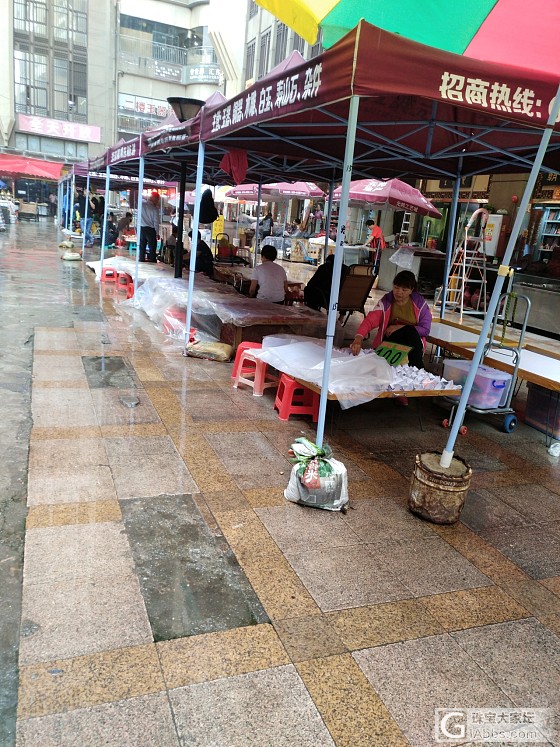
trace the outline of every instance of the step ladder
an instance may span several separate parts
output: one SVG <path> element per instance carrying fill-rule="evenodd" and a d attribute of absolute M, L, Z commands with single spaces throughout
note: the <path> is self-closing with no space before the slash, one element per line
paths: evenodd
<path fill-rule="evenodd" d="M 403 218 L 403 223 L 402 221 L 399 237 L 399 243 L 409 243 L 409 237 L 408 235 L 410 227 L 411 219 L 411 212 L 405 212 Z"/>
<path fill-rule="evenodd" d="M 438 288 L 434 300 L 434 306 L 440 306 L 444 302 L 444 310 L 459 311 L 459 321 L 462 321 L 463 315 L 486 313 L 487 280 L 486 276 L 485 227 L 489 215 L 487 210 L 480 208 L 474 212 L 464 230 L 464 235 L 456 246 L 451 263 L 444 300 L 442 299 L 443 287 Z M 465 290 L 473 296 L 478 292 L 478 299 L 471 307 L 466 306 Z M 468 234 L 480 217 L 480 235 L 473 236 Z"/>

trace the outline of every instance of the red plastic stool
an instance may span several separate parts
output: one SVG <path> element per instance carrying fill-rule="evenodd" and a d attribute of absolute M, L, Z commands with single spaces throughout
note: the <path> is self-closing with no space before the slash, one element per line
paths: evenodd
<path fill-rule="evenodd" d="M 287 421 L 291 415 L 312 415 L 313 422 L 317 422 L 318 418 L 319 400 L 319 395 L 293 379 L 293 378 L 283 373 L 281 377 L 274 405 L 274 408 L 278 410 L 278 415 L 280 420 Z"/>
<path fill-rule="evenodd" d="M 250 348 L 242 351 L 240 356 L 236 375 L 233 381 L 233 387 L 238 388 L 239 383 L 243 383 L 253 388 L 253 396 L 262 396 L 265 388 L 278 386 L 278 377 L 268 373 L 268 364 L 262 361 L 255 356 Z"/>
<path fill-rule="evenodd" d="M 129 273 L 123 272 L 118 272 L 117 277 L 117 284 L 118 290 L 124 290 L 128 291 L 128 285 L 133 282 L 133 278 Z"/>
<path fill-rule="evenodd" d="M 101 273 L 100 282 L 117 282 L 117 277 L 118 275 L 117 270 L 111 267 L 104 267 Z"/>
<path fill-rule="evenodd" d="M 129 299 L 133 297 L 134 297 L 134 293 L 135 291 L 134 286 L 134 282 L 130 282 L 127 286 L 127 291 L 126 298 Z"/>
<path fill-rule="evenodd" d="M 237 348 L 235 360 L 231 376 L 232 380 L 236 378 L 238 371 L 242 353 L 246 350 L 253 349 L 262 349 L 262 343 L 252 342 L 241 342 Z M 241 372 L 242 376 L 248 373 L 254 372 L 255 369 L 254 360 L 246 360 L 246 367 Z"/>

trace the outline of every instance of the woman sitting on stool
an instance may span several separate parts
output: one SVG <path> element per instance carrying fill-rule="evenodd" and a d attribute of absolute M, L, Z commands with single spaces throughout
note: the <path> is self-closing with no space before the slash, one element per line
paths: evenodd
<path fill-rule="evenodd" d="M 365 318 L 359 327 L 354 340 L 351 345 L 351 352 L 357 356 L 362 347 L 364 337 L 373 329 L 378 328 L 372 347 L 377 348 L 383 340 L 389 341 L 411 347 L 408 357 L 409 364 L 418 368 L 423 368 L 423 355 L 425 340 L 430 331 L 432 318 L 427 302 L 417 291 L 417 282 L 413 272 L 405 270 L 398 273 L 393 280 L 393 289 L 382 297 L 376 306 Z"/>

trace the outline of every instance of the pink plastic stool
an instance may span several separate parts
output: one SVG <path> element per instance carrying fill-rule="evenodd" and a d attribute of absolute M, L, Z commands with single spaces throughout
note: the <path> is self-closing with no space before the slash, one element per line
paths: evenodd
<path fill-rule="evenodd" d="M 236 389 L 241 382 L 253 388 L 253 396 L 262 396 L 265 388 L 278 386 L 278 378 L 267 372 L 268 365 L 264 362 L 255 357 L 251 349 L 246 349 L 240 354 L 238 365 L 236 356 L 237 371 L 232 385 Z"/>
<path fill-rule="evenodd" d="M 242 353 L 246 350 L 253 349 L 262 349 L 262 343 L 252 342 L 241 342 L 237 348 L 235 360 L 231 376 L 232 380 L 236 378 L 238 371 Z M 255 366 L 253 360 L 248 360 L 245 369 L 241 371 L 241 375 L 244 375 L 248 373 L 254 372 Z"/>
<path fill-rule="evenodd" d="M 114 268 L 110 267 L 103 267 L 101 274 L 100 282 L 112 282 L 116 283 L 118 274 Z"/>
<path fill-rule="evenodd" d="M 317 422 L 318 418 L 319 400 L 319 395 L 296 381 L 291 377 L 283 373 L 281 376 L 275 401 L 274 406 L 278 411 L 279 420 L 287 421 L 291 415 L 312 415 L 313 422 Z"/>
<path fill-rule="evenodd" d="M 133 283 L 133 278 L 129 273 L 123 272 L 118 272 L 117 277 L 117 286 L 119 290 L 127 291 L 129 283 Z"/>

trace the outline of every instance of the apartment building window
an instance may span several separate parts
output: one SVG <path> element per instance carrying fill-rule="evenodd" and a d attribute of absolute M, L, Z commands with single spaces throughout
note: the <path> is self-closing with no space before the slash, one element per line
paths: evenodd
<path fill-rule="evenodd" d="M 19 50 L 14 50 L 14 59 L 15 108 L 17 112 L 42 116 L 48 116 L 48 59 L 47 54 L 35 53 Z"/>
<path fill-rule="evenodd" d="M 32 33 L 41 36 L 47 36 L 47 0 L 14 0 L 14 29 L 28 34 Z"/>
<path fill-rule="evenodd" d="M 248 16 L 251 18 L 258 14 L 258 7 L 255 1 L 256 0 L 250 0 Z"/>
<path fill-rule="evenodd" d="M 269 57 L 270 49 L 271 31 L 269 29 L 260 36 L 260 51 L 259 64 L 258 77 L 261 78 L 269 71 Z"/>
<path fill-rule="evenodd" d="M 257 41 L 253 40 L 248 43 L 246 48 L 245 69 L 245 79 L 248 80 L 254 77 L 255 54 L 256 48 L 256 42 Z"/>
<path fill-rule="evenodd" d="M 53 61 L 53 99 L 52 116 L 56 119 L 79 121 L 87 122 L 87 68 L 85 62 L 70 61 L 66 58 L 55 57 Z"/>
<path fill-rule="evenodd" d="M 276 22 L 276 29 L 275 51 L 274 60 L 274 67 L 284 60 L 286 56 L 288 33 L 288 27 L 284 24 L 280 22 Z"/>
<path fill-rule="evenodd" d="M 54 0 L 52 5 L 53 15 L 53 24 L 54 38 L 55 42 L 71 43 L 77 46 L 83 47 L 87 47 L 87 0 Z"/>
<path fill-rule="evenodd" d="M 302 55 L 304 54 L 305 44 L 305 40 L 297 34 L 294 33 L 292 49 L 295 51 L 299 51 Z"/>
<path fill-rule="evenodd" d="M 323 32 L 322 28 L 319 28 L 318 33 L 317 39 L 315 43 L 310 50 L 310 58 L 314 58 L 323 52 L 322 37 Z"/>

